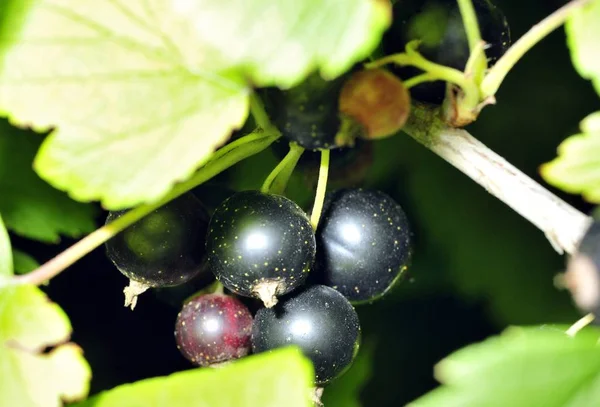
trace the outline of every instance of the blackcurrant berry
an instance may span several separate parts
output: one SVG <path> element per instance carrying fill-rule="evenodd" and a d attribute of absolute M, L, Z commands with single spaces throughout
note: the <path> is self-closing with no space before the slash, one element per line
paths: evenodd
<path fill-rule="evenodd" d="M 360 338 L 360 328 L 358 316 L 350 303 L 337 290 L 321 285 L 313 285 L 283 297 L 278 305 L 271 309 L 265 308 L 258 310 L 252 330 L 252 347 L 254 352 L 262 352 L 290 345 L 298 346 L 314 365 L 317 385 L 323 385 L 342 375 L 351 364 L 358 350 Z"/>
<path fill-rule="evenodd" d="M 207 366 L 243 357 L 249 353 L 251 346 L 251 337 L 253 318 L 247 307 L 234 297 L 220 294 L 208 294 L 194 297 L 185 303 L 177 318 L 175 330 L 175 336 L 178 348 L 189 361 L 200 366 Z"/>
<path fill-rule="evenodd" d="M 267 88 L 262 91 L 261 95 L 265 104 L 265 108 L 275 126 L 281 131 L 283 137 L 289 141 L 294 141 L 304 148 L 312 150 L 317 149 L 330 149 L 338 147 L 335 143 L 335 137 L 340 126 L 340 121 L 338 115 L 338 99 L 341 88 L 345 79 L 344 75 L 331 81 L 324 80 L 318 73 L 314 73 L 298 86 L 287 90 L 281 90 L 277 88 Z"/>
<path fill-rule="evenodd" d="M 567 270 L 564 280 L 572 295 L 577 306 L 583 311 L 589 313 L 593 313 L 597 316 L 600 315 L 600 221 L 596 220 L 587 230 L 579 245 L 577 252 L 568 259 Z"/>
<path fill-rule="evenodd" d="M 137 296 L 151 287 L 159 287 L 174 286 L 185 283 L 202 271 L 206 263 L 204 246 L 209 217 L 202 203 L 192 193 L 186 193 L 152 212 L 105 243 L 107 255 L 121 273 L 130 279 L 130 286 L 125 289 L 125 306 L 135 307 Z M 126 211 L 109 212 L 106 223 L 111 222 L 121 217 Z"/>
<path fill-rule="evenodd" d="M 356 303 L 372 301 L 385 294 L 407 269 L 411 257 L 412 245 L 411 232 L 406 215 L 400 205 L 383 192 L 360 189 L 345 189 L 329 194 L 324 205 L 317 233 L 317 257 L 315 277 L 320 283 L 333 287 L 351 301 Z"/>
<path fill-rule="evenodd" d="M 277 296 L 290 292 L 304 282 L 314 261 L 316 246 L 314 233 L 309 219 L 299 206 L 292 201 L 282 196 L 262 193 L 258 191 L 241 191 L 226 200 L 215 211 L 211 219 L 207 239 L 207 250 L 210 269 L 226 288 L 240 295 L 259 298 L 268 306 L 275 305 Z"/>
<path fill-rule="evenodd" d="M 421 40 L 418 50 L 425 58 L 436 63 L 462 70 L 464 69 L 470 54 L 468 42 L 457 0 L 402 0 L 395 4 L 393 10 L 393 24 L 384 36 L 382 43 L 383 50 L 386 55 L 404 52 L 406 44 L 412 40 Z M 490 67 L 503 55 L 510 45 L 510 30 L 504 15 L 490 0 L 473 0 L 473 4 L 478 20 L 482 39 L 487 45 L 485 52 Z M 417 85 L 411 89 L 412 98 L 434 104 L 441 104 L 445 95 L 445 83 L 437 81 Z M 407 67 L 402 68 L 394 67 L 392 71 L 403 79 L 407 79 L 421 72 L 415 68 Z"/>

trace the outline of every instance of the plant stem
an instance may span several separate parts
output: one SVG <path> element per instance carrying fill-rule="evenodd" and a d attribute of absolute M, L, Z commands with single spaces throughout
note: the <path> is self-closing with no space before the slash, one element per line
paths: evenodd
<path fill-rule="evenodd" d="M 438 113 L 415 104 L 408 122 L 403 130 L 412 137 L 464 173 L 545 233 L 552 246 L 560 253 L 573 253 L 592 221 L 590 217 L 578 211 L 544 188 L 473 137 L 465 130 L 448 127 L 438 117 Z"/>
<path fill-rule="evenodd" d="M 212 294 L 217 294 L 224 295 L 224 287 L 222 283 L 216 279 L 214 291 L 213 290 Z"/>
<path fill-rule="evenodd" d="M 402 82 L 407 90 L 422 83 L 427 82 L 439 80 L 442 80 L 442 78 L 439 78 L 434 75 L 430 73 L 424 73 L 413 77 Z"/>
<path fill-rule="evenodd" d="M 458 4 L 469 45 L 469 48 L 472 53 L 476 46 L 476 45 L 481 42 L 481 38 L 480 31 L 476 14 L 471 0 L 458 0 Z"/>
<path fill-rule="evenodd" d="M 423 57 L 417 50 L 419 41 L 412 41 L 406 45 L 406 52 L 390 55 L 370 63 L 364 64 L 367 69 L 375 68 L 392 63 L 402 66 L 413 66 L 422 70 L 433 78 L 454 84 L 460 87 L 464 93 L 464 98 L 463 103 L 467 106 L 477 106 L 480 100 L 480 94 L 478 84 L 471 78 L 467 78 L 465 74 L 459 70 L 432 62 Z"/>
<path fill-rule="evenodd" d="M 467 82 L 462 72 L 456 69 L 437 64 L 426 59 L 419 54 L 398 53 L 396 54 L 390 55 L 372 62 L 365 64 L 365 67 L 369 69 L 383 66 L 392 63 L 402 66 L 413 66 L 420 69 L 434 77 L 438 78 L 447 82 L 453 83 L 463 88 L 468 86 Z"/>
<path fill-rule="evenodd" d="M 268 176 L 262 186 L 261 192 L 268 193 L 278 194 L 282 195 L 285 191 L 288 181 L 305 149 L 294 142 L 290 144 L 290 151 L 273 170 Z"/>
<path fill-rule="evenodd" d="M 252 93 L 250 101 L 250 110 L 256 124 L 259 128 L 267 129 L 272 127 L 270 120 L 264 108 L 264 106 L 259 96 L 255 93 Z"/>
<path fill-rule="evenodd" d="M 471 0 L 458 0 L 458 4 L 463 22 L 469 45 L 470 52 L 474 57 L 473 67 L 472 71 L 476 81 L 478 84 L 483 79 L 487 66 L 487 60 L 484 53 L 478 51 L 478 47 L 481 47 L 482 41 L 476 13 Z"/>
<path fill-rule="evenodd" d="M 567 20 L 575 10 L 586 5 L 591 0 L 575 0 L 568 3 L 556 11 L 534 26 L 509 48 L 506 52 L 489 71 L 482 83 L 481 87 L 484 97 L 495 95 L 505 77 L 508 73 L 519 60 L 525 54 L 535 45 Z"/>
<path fill-rule="evenodd" d="M 327 184 L 329 168 L 330 150 L 321 150 L 321 158 L 319 174 L 314 204 L 311 214 L 311 223 L 315 231 L 318 225 L 322 210 L 324 202 Z"/>
<path fill-rule="evenodd" d="M 481 39 L 481 33 L 479 30 L 479 24 L 472 0 L 458 0 L 458 5 L 469 44 L 469 49 L 471 52 L 470 65 L 466 67 L 465 72 L 470 71 L 470 75 L 472 75 L 476 83 L 482 83 L 487 67 L 487 59 L 483 50 L 483 42 Z"/>
<path fill-rule="evenodd" d="M 114 221 L 96 230 L 35 270 L 25 275 L 16 276 L 12 279 L 15 284 L 32 284 L 39 285 L 49 280 L 90 252 L 126 228 L 161 206 L 208 180 L 242 160 L 265 149 L 280 136 L 278 132 L 266 132 L 259 128 L 252 133 L 233 142 L 217 151 L 205 165 L 194 175 L 188 180 L 177 185 L 163 198 L 157 202 L 141 205 L 131 210 Z"/>
<path fill-rule="evenodd" d="M 566 332 L 567 336 L 573 337 L 580 331 L 594 321 L 595 317 L 593 313 L 589 313 L 577 321 L 570 327 L 568 329 Z"/>

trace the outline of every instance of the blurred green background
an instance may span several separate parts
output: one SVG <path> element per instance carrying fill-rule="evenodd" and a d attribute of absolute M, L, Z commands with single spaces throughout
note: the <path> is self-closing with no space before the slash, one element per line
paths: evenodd
<path fill-rule="evenodd" d="M 410 401 L 437 385 L 433 377 L 433 365 L 454 350 L 499 332 L 509 325 L 573 322 L 579 316 L 568 295 L 553 287 L 553 277 L 564 268 L 564 259 L 553 251 L 543 234 L 466 177 L 405 135 L 401 134 L 396 137 L 375 143 L 373 151 L 374 164 L 368 168 L 364 185 L 384 190 L 398 200 L 409 215 L 415 234 L 416 248 L 410 277 L 384 300 L 358 309 L 363 327 L 364 344 L 359 359 L 349 373 L 325 391 L 325 406 L 400 406 Z M 122 306 L 122 289 L 126 281 L 107 260 L 102 249 L 98 249 L 55 279 L 45 290 L 70 315 L 74 328 L 74 341 L 81 345 L 93 369 L 92 393 L 120 384 L 190 368 L 175 348 L 173 331 L 177 308 L 164 301 L 164 297 L 145 293 L 134 313 Z M 479 120 L 468 128 L 472 134 L 539 182 L 538 166 L 554 157 L 557 145 L 566 137 L 576 132 L 581 119 L 600 108 L 599 99 L 590 85 L 576 74 L 571 64 L 563 30 L 559 29 L 532 50 L 508 76 L 497 96 L 498 104 L 485 109 Z M 497 0 L 496 4 L 504 10 L 510 24 L 513 42 L 535 23 L 564 3 L 560 1 Z M 227 184 L 238 189 L 258 188 L 277 160 L 269 149 L 219 177 L 213 184 Z M 14 245 L 44 262 L 73 242 L 65 240 L 58 246 L 48 246 L 13 236 Z M 290 184 L 289 195 L 308 208 L 313 193 L 299 173 Z M 576 198 L 554 191 L 586 213 L 592 208 Z M 200 189 L 198 193 L 213 195 L 212 189 Z"/>

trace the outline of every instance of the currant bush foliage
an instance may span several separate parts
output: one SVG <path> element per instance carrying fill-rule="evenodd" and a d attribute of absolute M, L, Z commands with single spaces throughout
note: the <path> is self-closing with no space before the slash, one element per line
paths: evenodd
<path fill-rule="evenodd" d="M 13 262 L 8 234 L 0 217 L 0 327 L 0 378 L 0 405 L 30 407 L 61 406 L 63 401 L 76 400 L 85 397 L 88 393 L 91 374 L 89 366 L 83 357 L 81 349 L 74 344 L 68 342 L 71 332 L 71 326 L 65 313 L 55 304 L 51 303 L 41 290 L 32 286 L 11 286 L 6 283 L 12 275 Z"/>
<path fill-rule="evenodd" d="M 4 123 L 0 123 L 0 211 L 8 229 L 23 237 L 34 239 L 49 243 L 55 243 L 59 241 L 61 236 L 78 237 L 85 233 L 91 232 L 95 227 L 94 216 L 96 212 L 93 206 L 73 201 L 64 193 L 53 188 L 46 183 L 33 171 L 31 164 L 38 150 L 42 140 L 41 136 L 13 129 Z"/>
<path fill-rule="evenodd" d="M 256 355 L 234 362 L 226 368 L 218 369 L 195 369 L 177 373 L 170 376 L 144 380 L 133 384 L 120 386 L 107 392 L 101 393 L 73 407 L 136 407 L 140 406 L 201 407 L 207 406 L 216 407 L 253 407 L 257 406 L 268 407 L 312 407 L 310 397 L 310 388 L 314 375 L 311 363 L 295 348 L 285 348 L 269 354 Z"/>
<path fill-rule="evenodd" d="M 0 53 L 0 111 L 18 125 L 32 125 L 37 130 L 56 129 L 45 141 L 35 160 L 35 169 L 45 180 L 80 201 L 100 200 L 107 209 L 121 209 L 160 198 L 178 181 L 188 178 L 232 132 L 243 124 L 248 114 L 250 90 L 248 80 L 262 84 L 289 86 L 298 83 L 315 67 L 332 78 L 372 52 L 390 22 L 390 6 L 384 2 L 356 0 L 341 3 L 337 0 L 292 2 L 203 0 L 198 2 L 157 0 L 112 1 L 78 0 L 29 0 L 9 3 L 5 8 Z M 291 65 L 289 52 L 295 55 Z"/>
<path fill-rule="evenodd" d="M 600 330 L 596 328 L 587 328 L 573 337 L 565 333 L 566 326 L 539 326 L 541 327 L 510 328 L 500 336 L 491 338 L 482 343 L 473 345 L 455 352 L 436 366 L 436 376 L 444 385 L 409 405 L 413 407 L 443 406 L 448 407 L 505 406 L 524 407 L 529 406 L 568 407 L 583 407 L 593 405 L 600 395 L 600 388 L 597 384 L 600 379 L 600 348 L 598 344 Z"/>
<path fill-rule="evenodd" d="M 591 202 L 600 203 L 600 175 L 597 170 L 600 166 L 600 112 L 596 112 L 585 118 L 581 123 L 581 133 L 565 140 L 558 148 L 559 157 L 541 168 L 542 175 L 552 184 L 566 191 L 573 193 L 582 193 L 585 199 Z"/>
<path fill-rule="evenodd" d="M 573 136 L 562 143 L 558 149 L 559 157 L 542 167 L 541 174 L 549 183 L 571 193 L 582 193 L 585 199 L 594 203 L 600 203 L 600 175 L 597 170 L 600 164 L 600 112 L 590 115 L 581 122 L 581 133 Z M 600 52 L 600 23 L 600 0 L 591 0 L 583 7 L 574 11 L 565 25 L 568 43 L 571 53 L 571 58 L 576 69 L 583 78 L 591 80 L 596 92 L 600 95 L 600 60 L 597 56 Z"/>

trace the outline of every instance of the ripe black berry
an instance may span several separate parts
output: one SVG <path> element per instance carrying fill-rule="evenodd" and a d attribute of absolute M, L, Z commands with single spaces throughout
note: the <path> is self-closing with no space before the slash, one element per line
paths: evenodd
<path fill-rule="evenodd" d="M 317 232 L 317 246 L 316 279 L 323 284 L 333 287 L 353 302 L 373 301 L 385 294 L 407 269 L 411 256 L 412 245 L 411 232 L 406 215 L 401 207 L 391 198 L 382 192 L 359 189 L 346 189 L 334 192 L 327 197 Z"/>
<path fill-rule="evenodd" d="M 565 276 L 565 282 L 572 294 L 575 302 L 580 309 L 585 312 L 592 313 L 598 316 L 600 312 L 600 221 L 596 220 L 588 229 L 580 243 L 577 252 L 569 259 Z"/>
<path fill-rule="evenodd" d="M 386 55 L 404 52 L 406 44 L 412 40 L 421 40 L 418 50 L 423 56 L 434 62 L 461 70 L 465 68 L 470 52 L 468 42 L 458 4 L 456 0 L 402 0 L 395 4 L 393 10 L 393 24 L 383 38 L 383 50 Z M 502 11 L 488 0 L 474 0 L 473 4 L 478 19 L 482 40 L 488 44 L 485 50 L 488 61 L 488 66 L 492 66 L 505 52 L 510 45 L 510 29 Z M 445 83 L 438 81 L 418 85 L 410 89 L 414 99 L 435 104 L 441 104 L 445 94 Z M 392 70 L 403 79 L 407 79 L 419 73 L 418 69 L 409 67 L 401 68 L 396 67 Z"/>
<path fill-rule="evenodd" d="M 275 126 L 282 132 L 282 136 L 289 141 L 294 141 L 304 148 L 312 150 L 317 149 L 331 149 L 337 147 L 335 143 L 335 137 L 340 126 L 340 121 L 338 115 L 338 98 L 345 76 L 340 77 L 331 81 L 326 81 L 316 72 L 310 76 L 302 84 L 287 90 L 282 90 L 275 88 L 268 88 L 263 90 L 262 94 L 266 110 Z"/>
<path fill-rule="evenodd" d="M 340 376 L 351 364 L 358 350 L 360 335 L 359 319 L 352 305 L 337 290 L 321 285 L 314 285 L 284 297 L 277 306 L 271 309 L 263 308 L 257 312 L 252 331 L 252 347 L 254 352 L 262 352 L 285 346 L 294 345 L 298 346 L 314 365 L 317 385 L 323 385 Z"/>
<path fill-rule="evenodd" d="M 204 246 L 209 217 L 203 205 L 192 193 L 186 193 L 152 212 L 111 239 L 106 244 L 107 255 L 121 273 L 130 279 L 131 283 L 125 290 L 126 306 L 135 307 L 137 295 L 143 293 L 147 288 L 173 286 L 185 283 L 198 274 L 205 267 L 205 253 Z M 106 222 L 111 222 L 123 215 L 125 211 L 109 212 Z"/>
<path fill-rule="evenodd" d="M 274 305 L 277 296 L 290 292 L 303 283 L 314 260 L 316 247 L 315 236 L 308 217 L 296 203 L 282 196 L 262 193 L 258 191 L 239 192 L 223 202 L 216 210 L 211 218 L 207 240 L 207 249 L 209 265 L 216 277 L 230 290 L 240 295 L 259 298 L 268 306 Z"/>
<path fill-rule="evenodd" d="M 195 297 L 186 302 L 177 318 L 175 330 L 175 336 L 178 348 L 189 361 L 200 366 L 207 366 L 243 357 L 249 353 L 251 345 L 250 341 L 253 319 L 251 314 L 247 307 L 234 297 L 220 294 L 208 294 Z"/>

